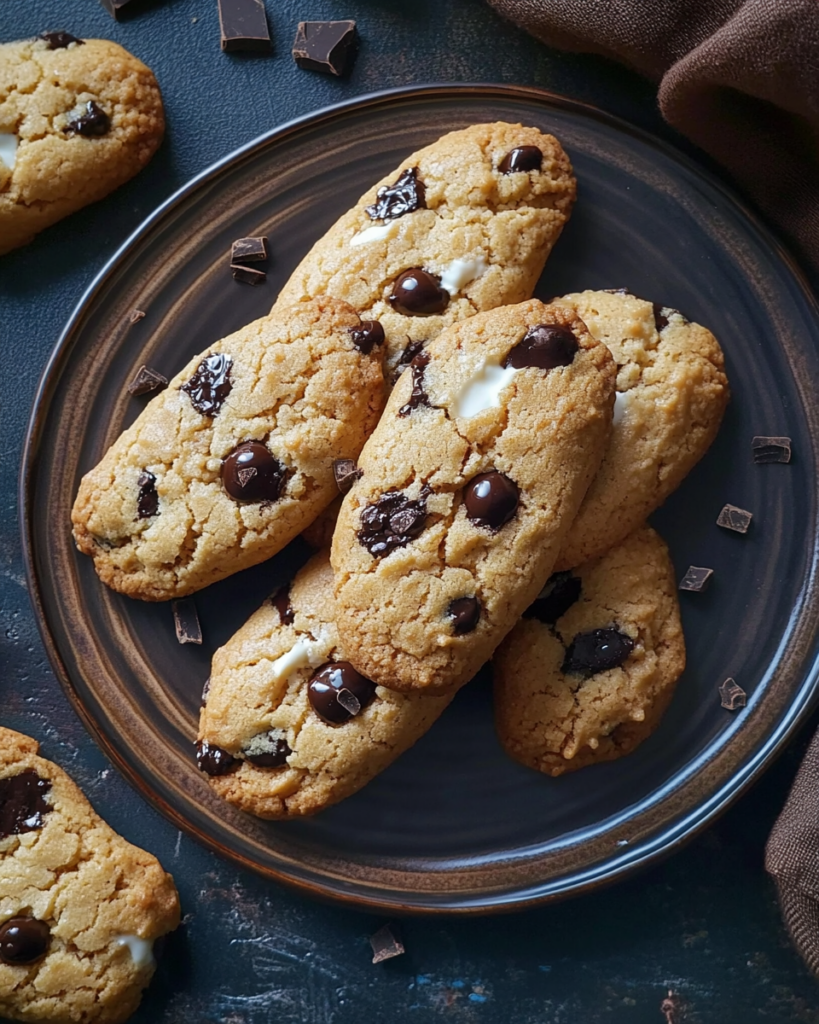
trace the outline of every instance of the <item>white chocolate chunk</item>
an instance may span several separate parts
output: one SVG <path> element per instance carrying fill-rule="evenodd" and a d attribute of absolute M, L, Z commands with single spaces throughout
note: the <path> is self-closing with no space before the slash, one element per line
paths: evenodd
<path fill-rule="evenodd" d="M 627 392 L 615 392 L 615 401 L 613 411 L 613 425 L 616 426 L 622 421 L 627 411 L 630 400 L 630 394 Z"/>
<path fill-rule="evenodd" d="M 500 394 L 517 371 L 513 366 L 503 367 L 498 363 L 491 360 L 481 363 L 470 379 L 461 389 L 455 398 L 453 411 L 456 417 L 469 418 L 474 416 L 486 409 L 501 406 Z"/>
<path fill-rule="evenodd" d="M 0 163 L 5 164 L 8 169 L 13 170 L 16 160 L 16 155 L 19 143 L 17 135 L 13 133 L 0 132 Z"/>
<path fill-rule="evenodd" d="M 481 256 L 475 259 L 455 259 L 444 269 L 441 275 L 441 287 L 447 291 L 452 296 L 462 289 L 468 284 L 480 277 L 488 267 L 485 257 Z"/>
<path fill-rule="evenodd" d="M 356 246 L 380 240 L 385 240 L 390 239 L 396 236 L 398 232 L 399 226 L 395 220 L 382 225 L 376 225 L 363 229 L 351 238 L 349 244 L 353 246 Z"/>
<path fill-rule="evenodd" d="M 288 678 L 294 671 L 306 667 L 316 667 L 325 661 L 329 653 L 330 648 L 329 637 L 323 631 L 317 639 L 311 640 L 302 639 L 297 641 L 292 648 L 273 662 L 271 669 L 271 681 L 279 681 Z"/>
<path fill-rule="evenodd" d="M 117 945 L 126 946 L 130 952 L 133 962 L 137 968 L 146 968 L 154 965 L 153 948 L 153 941 L 143 939 L 137 936 L 129 935 L 118 936 L 114 941 Z"/>

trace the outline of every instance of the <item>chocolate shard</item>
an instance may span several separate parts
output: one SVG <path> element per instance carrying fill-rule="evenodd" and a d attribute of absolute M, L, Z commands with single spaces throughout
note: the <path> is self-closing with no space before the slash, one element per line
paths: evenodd
<path fill-rule="evenodd" d="M 710 583 L 714 571 L 710 568 L 693 566 L 692 564 L 687 570 L 679 585 L 678 589 L 683 591 L 700 592 L 706 590 Z"/>
<path fill-rule="evenodd" d="M 402 941 L 395 933 L 389 924 L 386 924 L 369 938 L 373 953 L 373 964 L 405 954 L 405 948 Z"/>
<path fill-rule="evenodd" d="M 48 44 L 49 49 L 54 50 L 67 47 L 72 43 L 76 43 L 80 45 L 84 45 L 84 40 L 78 38 L 65 31 L 44 31 L 38 36 Z"/>
<path fill-rule="evenodd" d="M 193 643 L 202 645 L 203 637 L 195 602 L 190 599 L 180 599 L 172 602 L 172 607 L 177 641 L 181 644 Z"/>
<path fill-rule="evenodd" d="M 93 99 L 86 102 L 84 113 L 72 119 L 62 130 L 67 133 L 74 133 L 87 138 L 102 137 L 110 131 L 110 117 Z"/>
<path fill-rule="evenodd" d="M 299 22 L 296 36 L 292 50 L 292 55 L 299 68 L 340 76 L 350 70 L 354 61 L 357 41 L 355 20 L 339 21 Z"/>
<path fill-rule="evenodd" d="M 137 396 L 165 388 L 169 380 L 157 371 L 144 364 L 138 370 L 136 374 L 127 387 L 127 391 L 132 395 Z"/>
<path fill-rule="evenodd" d="M 266 272 L 249 267 L 231 263 L 230 267 L 235 280 L 252 285 L 257 285 L 263 283 L 266 279 Z"/>
<path fill-rule="evenodd" d="M 359 470 L 356 465 L 355 461 L 348 459 L 339 459 L 333 461 L 333 472 L 336 484 L 341 494 L 345 494 L 350 490 L 356 480 L 360 479 L 363 474 L 363 470 Z"/>
<path fill-rule="evenodd" d="M 412 387 L 410 397 L 407 403 L 398 410 L 398 417 L 407 417 L 412 411 L 420 406 L 430 406 L 429 399 L 424 386 L 424 376 L 426 368 L 430 360 L 429 352 L 423 351 L 414 357 L 410 365 L 412 376 Z"/>
<path fill-rule="evenodd" d="M 758 464 L 777 463 L 790 463 L 792 452 L 791 448 L 792 442 L 790 437 L 778 436 L 755 436 L 752 441 L 753 461 Z"/>
<path fill-rule="evenodd" d="M 147 470 L 143 470 L 137 480 L 138 491 L 137 498 L 137 519 L 141 520 L 151 518 L 159 513 L 159 498 L 156 489 L 156 476 Z"/>
<path fill-rule="evenodd" d="M 231 264 L 264 261 L 268 260 L 267 239 L 266 235 L 258 237 L 248 237 L 237 239 L 232 243 L 231 254 Z"/>
<path fill-rule="evenodd" d="M 133 325 L 138 322 L 146 316 L 145 312 L 139 309 L 134 308 L 129 315 L 129 323 Z"/>
<path fill-rule="evenodd" d="M 221 49 L 226 52 L 241 51 L 256 51 L 267 52 L 271 50 L 271 43 L 263 0 L 218 0 L 221 41 Z"/>
<path fill-rule="evenodd" d="M 716 522 L 721 527 L 743 534 L 747 533 L 754 514 L 735 506 L 726 504 L 721 511 Z"/>
<path fill-rule="evenodd" d="M 729 710 L 735 710 L 746 705 L 746 692 L 738 685 L 734 679 L 729 677 L 718 687 L 721 700 L 721 706 Z"/>

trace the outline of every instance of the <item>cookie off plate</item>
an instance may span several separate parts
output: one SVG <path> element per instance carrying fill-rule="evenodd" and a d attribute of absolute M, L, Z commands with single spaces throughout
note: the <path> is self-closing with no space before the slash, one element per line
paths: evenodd
<path fill-rule="evenodd" d="M 145 796 L 176 823 L 216 851 L 277 880 L 363 907 L 414 911 L 485 911 L 515 907 L 577 893 L 621 876 L 669 851 L 706 824 L 758 776 L 813 705 L 817 686 L 817 447 L 819 443 L 819 313 L 798 271 L 763 227 L 721 184 L 669 147 L 599 111 L 532 88 L 492 86 L 432 86 L 379 94 L 327 109 L 270 132 L 203 173 L 159 208 L 103 269 L 67 325 L 42 381 L 32 418 L 22 474 L 22 521 L 31 589 L 47 649 L 67 694 L 104 750 Z M 659 729 L 631 756 L 554 779 L 517 765 L 504 755 L 494 732 L 489 671 L 482 670 L 419 743 L 359 793 L 314 818 L 288 823 L 267 823 L 236 811 L 213 794 L 192 758 L 201 693 L 212 654 L 310 554 L 298 541 L 272 560 L 194 595 L 203 643 L 178 644 L 170 605 L 134 602 L 106 589 L 70 540 L 69 513 L 79 481 L 148 400 L 126 389 L 144 363 L 169 379 L 194 353 L 267 311 L 295 265 L 328 227 L 402 157 L 451 130 L 490 119 L 519 122 L 557 135 L 573 161 L 578 180 L 578 204 L 546 267 L 536 294 L 542 299 L 588 288 L 626 288 L 709 327 L 725 351 L 733 398 L 710 452 L 651 521 L 668 543 L 679 580 L 691 564 L 714 570 L 708 590 L 680 593 L 689 663 Z M 234 239 L 267 236 L 270 256 L 265 280 L 253 288 L 232 278 L 228 261 Z M 759 435 L 792 439 L 790 463 L 755 464 L 751 440 Z M 746 534 L 720 528 L 715 522 L 726 504 L 754 513 Z M 721 706 L 719 687 L 730 677 L 747 693 L 747 704 L 732 711 Z"/>

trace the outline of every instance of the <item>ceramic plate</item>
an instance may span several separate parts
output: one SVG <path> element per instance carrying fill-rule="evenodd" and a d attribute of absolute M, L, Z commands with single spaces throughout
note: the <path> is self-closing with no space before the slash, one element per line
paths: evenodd
<path fill-rule="evenodd" d="M 324 110 L 267 134 L 202 174 L 157 210 L 102 271 L 72 317 L 44 376 L 32 417 L 23 473 L 22 516 L 31 587 L 47 649 L 68 694 L 100 745 L 144 796 L 176 823 L 224 856 L 316 894 L 391 910 L 469 911 L 510 908 L 586 890 L 666 853 L 706 823 L 758 775 L 809 708 L 816 688 L 817 420 L 819 413 L 819 318 L 798 272 L 759 223 L 720 184 L 670 148 L 598 111 L 532 88 L 448 86 L 392 91 Z M 557 135 L 571 156 L 580 186 L 576 210 L 546 268 L 537 293 L 542 299 L 579 289 L 625 286 L 712 328 L 725 349 L 733 398 L 714 448 L 652 521 L 669 543 L 679 578 L 690 563 L 714 568 L 714 583 L 705 594 L 681 594 L 689 665 L 658 731 L 630 757 L 553 780 L 509 761 L 494 736 L 488 670 L 462 691 L 428 735 L 362 792 L 311 820 L 268 824 L 234 810 L 212 794 L 192 758 L 200 696 L 212 653 L 309 554 L 298 542 L 271 561 L 196 595 L 205 641 L 201 647 L 176 643 L 170 606 L 135 602 L 105 589 L 70 540 L 69 513 L 79 480 L 146 404 L 124 388 L 143 361 L 172 376 L 192 355 L 267 311 L 289 274 L 309 248 L 370 184 L 447 130 L 495 119 L 531 124 Z M 241 235 L 268 235 L 272 254 L 266 285 L 254 288 L 234 282 L 227 267 L 230 242 Z M 754 465 L 750 441 L 755 434 L 790 435 L 796 452 L 790 465 Z M 754 513 L 746 536 L 720 529 L 714 522 L 726 501 Z M 717 687 L 730 675 L 748 692 L 748 706 L 734 713 L 721 708 Z M 128 321 L 133 308 L 147 315 L 134 325 Z"/>

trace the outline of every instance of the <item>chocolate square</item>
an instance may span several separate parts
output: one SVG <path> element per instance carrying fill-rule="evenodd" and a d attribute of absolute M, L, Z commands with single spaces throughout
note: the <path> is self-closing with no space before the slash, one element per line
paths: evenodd
<path fill-rule="evenodd" d="M 777 463 L 789 463 L 791 458 L 791 438 L 783 436 L 755 436 L 752 441 L 753 461 L 758 464 Z"/>
<path fill-rule="evenodd" d="M 249 237 L 237 239 L 232 243 L 231 256 L 231 264 L 241 264 L 251 262 L 259 262 L 267 260 L 268 256 L 266 235 L 259 237 Z"/>
<path fill-rule="evenodd" d="M 721 700 L 721 706 L 729 710 L 735 710 L 746 705 L 746 692 L 736 683 L 734 679 L 729 677 L 718 687 Z"/>
<path fill-rule="evenodd" d="M 678 590 L 697 592 L 701 592 L 707 589 L 713 575 L 713 570 L 706 567 L 689 566 L 684 576 L 679 584 Z"/>
<path fill-rule="evenodd" d="M 139 6 L 140 0 L 100 0 L 101 5 L 113 18 L 118 19 L 122 11 L 126 9 L 132 10 Z"/>
<path fill-rule="evenodd" d="M 219 0 L 218 5 L 221 36 L 221 49 L 226 52 L 242 51 L 261 51 L 266 52 L 271 50 L 271 43 L 263 0 Z"/>
<path fill-rule="evenodd" d="M 732 505 L 726 504 L 721 511 L 716 522 L 719 526 L 739 533 L 746 534 L 753 518 L 753 514 L 747 511 Z"/>
<path fill-rule="evenodd" d="M 189 643 L 202 644 L 203 637 L 195 602 L 190 599 L 172 601 L 172 607 L 174 619 L 176 636 L 178 643 L 185 644 Z"/>
<path fill-rule="evenodd" d="M 231 269 L 235 280 L 252 285 L 257 285 L 263 283 L 266 279 L 266 273 L 253 268 L 231 263 Z"/>
<path fill-rule="evenodd" d="M 144 364 L 138 370 L 136 374 L 127 387 L 128 392 L 133 395 L 137 396 L 165 388 L 168 383 L 168 379 L 164 375 Z"/>
<path fill-rule="evenodd" d="M 390 925 L 386 924 L 369 938 L 373 953 L 372 963 L 378 963 L 405 953 L 405 948 L 402 942 L 394 933 Z"/>
<path fill-rule="evenodd" d="M 346 73 L 351 67 L 354 60 L 357 42 L 355 21 L 299 22 L 296 38 L 292 50 L 292 55 L 299 68 L 340 76 Z"/>

